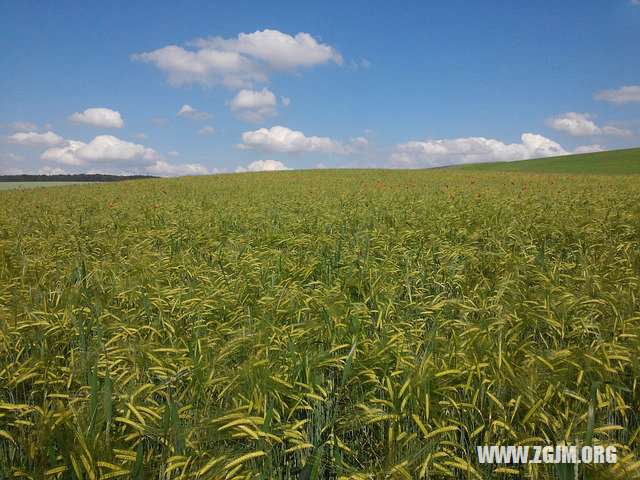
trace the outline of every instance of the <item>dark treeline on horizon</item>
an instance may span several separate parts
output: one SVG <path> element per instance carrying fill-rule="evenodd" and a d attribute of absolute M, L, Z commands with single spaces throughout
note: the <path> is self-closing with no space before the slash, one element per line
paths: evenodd
<path fill-rule="evenodd" d="M 129 175 L 125 176 L 102 174 L 57 174 L 53 175 L 37 174 L 23 174 L 19 175 L 0 175 L 0 182 L 68 182 L 107 182 L 142 179 L 149 178 L 159 178 L 159 177 L 147 175 Z"/>

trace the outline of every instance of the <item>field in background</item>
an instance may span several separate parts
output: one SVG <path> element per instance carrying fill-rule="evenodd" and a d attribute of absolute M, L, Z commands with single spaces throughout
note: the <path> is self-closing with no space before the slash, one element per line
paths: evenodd
<path fill-rule="evenodd" d="M 589 174 L 640 174 L 640 148 L 630 149 L 565 156 L 509 162 L 492 162 L 466 165 L 452 168 L 477 171 L 498 171 L 521 172 L 556 173 Z"/>
<path fill-rule="evenodd" d="M 44 187 L 63 186 L 77 184 L 85 184 L 91 182 L 4 182 L 0 181 L 0 191 L 6 190 L 28 189 L 33 188 Z"/>
<path fill-rule="evenodd" d="M 297 171 L 150 180 L 0 193 L 0 477 L 49 478 L 272 478 L 276 479 L 379 478 L 576 478 L 570 467 L 547 465 L 478 465 L 475 446 L 485 444 L 614 444 L 619 448 L 617 465 L 579 466 L 599 478 L 639 478 L 640 439 L 640 200 L 639 177 L 538 174 L 447 169 L 426 171 Z"/>

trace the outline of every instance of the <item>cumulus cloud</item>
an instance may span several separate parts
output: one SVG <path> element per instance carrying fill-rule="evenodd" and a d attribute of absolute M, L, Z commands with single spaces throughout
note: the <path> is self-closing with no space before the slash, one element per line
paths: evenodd
<path fill-rule="evenodd" d="M 41 159 L 54 162 L 60 164 L 77 166 L 84 165 L 85 161 L 76 154 L 77 150 L 86 145 L 86 143 L 78 141 L 71 140 L 66 142 L 64 146 L 51 148 L 47 150 L 40 155 Z"/>
<path fill-rule="evenodd" d="M 210 174 L 209 170 L 202 164 L 171 164 L 163 160 L 157 160 L 155 164 L 146 168 L 146 172 L 152 175 L 165 176 L 163 177 L 172 176 L 203 175 Z"/>
<path fill-rule="evenodd" d="M 176 157 L 180 156 L 180 153 L 177 151 L 175 150 L 167 152 L 169 153 L 166 154 L 171 157 Z"/>
<path fill-rule="evenodd" d="M 264 128 L 254 131 L 244 132 L 242 136 L 242 143 L 236 145 L 237 148 L 244 150 L 253 150 L 267 152 L 292 153 L 321 152 L 319 153 L 348 153 L 348 149 L 339 142 L 328 137 L 306 136 L 300 131 L 295 131 L 283 126 L 275 126 L 269 129 Z"/>
<path fill-rule="evenodd" d="M 138 133 L 134 135 L 136 136 L 135 137 L 139 139 L 144 140 L 148 139 L 148 135 L 147 135 L 144 133 Z"/>
<path fill-rule="evenodd" d="M 33 123 L 29 122 L 13 122 L 9 124 L 8 123 L 7 127 L 13 130 L 27 132 L 37 131 L 38 127 Z"/>
<path fill-rule="evenodd" d="M 602 91 L 594 95 L 594 99 L 605 101 L 616 104 L 635 103 L 640 103 L 640 84 L 635 86 L 624 86 L 618 89 L 613 89 Z M 640 5 L 640 0 L 638 0 L 638 5 Z"/>
<path fill-rule="evenodd" d="M 244 167 L 239 166 L 235 170 L 236 173 L 248 172 L 271 171 L 288 170 L 292 170 L 283 163 L 275 160 L 257 160 Z"/>
<path fill-rule="evenodd" d="M 249 34 L 241 33 L 235 38 L 225 39 L 218 37 L 198 40 L 193 44 L 202 48 L 211 48 L 237 52 L 264 61 L 276 69 L 285 70 L 290 70 L 300 67 L 310 67 L 333 61 L 339 64 L 343 63 L 342 57 L 332 46 L 325 44 L 320 44 L 310 34 L 301 32 L 294 37 L 276 30 L 266 29 Z"/>
<path fill-rule="evenodd" d="M 248 89 L 241 89 L 236 96 L 228 102 L 231 109 L 239 119 L 254 123 L 263 123 L 267 117 L 278 115 L 276 95 L 265 87 L 260 91 L 256 91 Z"/>
<path fill-rule="evenodd" d="M 573 136 L 607 135 L 622 136 L 631 136 L 631 131 L 620 129 L 612 126 L 605 126 L 601 128 L 595 124 L 593 120 L 595 116 L 588 113 L 567 112 L 556 117 L 547 119 L 545 124 L 554 129 L 566 133 Z"/>
<path fill-rule="evenodd" d="M 568 112 L 553 118 L 547 119 L 546 124 L 553 129 L 567 133 L 571 135 L 578 136 L 595 135 L 600 133 L 600 130 L 591 119 L 593 115 L 587 113 L 583 114 L 572 112 Z"/>
<path fill-rule="evenodd" d="M 54 147 L 47 150 L 40 156 L 41 159 L 61 164 L 80 166 L 90 163 L 108 163 L 122 165 L 136 166 L 152 164 L 156 160 L 160 159 L 160 155 L 153 149 L 144 147 L 143 145 L 131 143 L 110 135 L 101 135 L 96 137 L 89 143 L 78 141 L 70 140 L 60 147 Z"/>
<path fill-rule="evenodd" d="M 256 82 L 265 82 L 267 77 L 259 64 L 242 56 L 236 52 L 223 51 L 203 48 L 194 52 L 178 46 L 171 45 L 151 52 L 132 56 L 133 59 L 152 63 L 158 68 L 168 74 L 168 82 L 173 86 L 187 85 L 197 83 L 207 87 L 220 83 L 230 87 L 240 87 L 252 84 Z"/>
<path fill-rule="evenodd" d="M 106 128 L 123 128 L 124 124 L 120 112 L 105 108 L 90 108 L 81 113 L 77 112 L 73 114 L 69 117 L 69 120 L 74 122 Z"/>
<path fill-rule="evenodd" d="M 187 104 L 186 104 L 181 107 L 181 109 L 175 114 L 182 117 L 197 121 L 203 121 L 212 118 L 212 114 L 207 112 L 199 111 Z"/>
<path fill-rule="evenodd" d="M 176 86 L 196 83 L 205 86 L 221 84 L 234 88 L 251 86 L 256 83 L 265 83 L 269 72 L 275 70 L 294 70 L 300 67 L 311 67 L 331 62 L 343 64 L 342 56 L 330 45 L 320 43 L 308 33 L 299 33 L 293 36 L 274 30 L 267 29 L 248 34 L 240 33 L 237 37 L 226 39 L 215 37 L 197 40 L 188 44 L 189 49 L 174 45 L 166 46 L 155 51 L 132 55 L 132 59 L 153 64 L 168 75 L 169 84 Z"/>
<path fill-rule="evenodd" d="M 1 137 L 4 142 L 20 145 L 46 147 L 50 147 L 64 143 L 64 139 L 60 136 L 51 131 L 44 133 L 39 133 L 32 131 L 30 132 L 19 132 L 7 137 Z"/>
<path fill-rule="evenodd" d="M 276 107 L 276 98 L 274 93 L 265 87 L 260 91 L 256 91 L 244 89 L 239 92 L 229 103 L 230 107 L 234 112 L 245 109 L 250 110 L 255 110 L 267 107 Z"/>
<path fill-rule="evenodd" d="M 522 143 L 506 144 L 497 140 L 480 137 L 468 137 L 464 138 L 421 141 L 413 141 L 396 145 L 391 155 L 391 161 L 394 166 L 420 168 L 490 161 L 506 161 L 565 155 L 569 153 L 557 143 L 543 136 L 530 133 L 526 133 L 521 136 Z"/>
<path fill-rule="evenodd" d="M 213 134 L 215 131 L 213 127 L 211 126 L 204 126 L 204 127 L 200 129 L 197 133 L 199 135 L 204 136 Z"/>

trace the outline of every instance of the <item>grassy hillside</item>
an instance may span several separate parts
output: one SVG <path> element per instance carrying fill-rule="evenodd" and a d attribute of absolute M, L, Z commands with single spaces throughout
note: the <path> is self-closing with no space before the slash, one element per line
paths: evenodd
<path fill-rule="evenodd" d="M 492 162 L 466 165 L 458 167 L 452 167 L 465 170 L 484 171 L 524 172 L 555 173 L 588 174 L 640 174 L 640 148 L 629 149 L 545 158 L 508 162 Z"/>
<path fill-rule="evenodd" d="M 640 188 L 625 175 L 544 175 L 512 172 L 337 170 L 277 172 L 136 181 L 0 192 L 0 479 L 263 479 L 286 480 L 455 479 L 460 480 L 509 479 L 640 478 Z M 618 446 L 617 465 L 580 465 L 579 475 L 552 464 L 505 465 L 477 463 L 476 445 L 550 445 L 567 441 Z"/>

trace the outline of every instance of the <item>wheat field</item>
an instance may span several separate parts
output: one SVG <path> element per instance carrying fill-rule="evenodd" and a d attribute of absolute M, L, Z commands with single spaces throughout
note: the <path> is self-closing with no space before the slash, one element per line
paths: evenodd
<path fill-rule="evenodd" d="M 260 173 L 136 181 L 0 192 L 0 478 L 59 479 L 327 479 L 640 478 L 640 176 L 536 174 L 453 170 L 329 170 Z M 616 465 L 581 465 L 577 472 L 569 465 L 482 465 L 477 462 L 476 445 L 567 444 L 614 444 L 619 451 Z"/>

